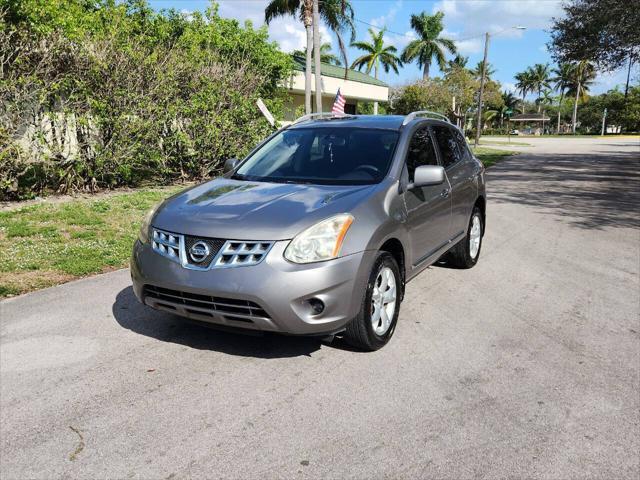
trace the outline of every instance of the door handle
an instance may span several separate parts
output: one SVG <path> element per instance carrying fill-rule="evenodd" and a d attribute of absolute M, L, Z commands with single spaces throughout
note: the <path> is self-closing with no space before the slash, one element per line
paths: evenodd
<path fill-rule="evenodd" d="M 448 197 L 450 193 L 450 189 L 446 188 L 441 191 L 440 196 L 444 198 Z"/>

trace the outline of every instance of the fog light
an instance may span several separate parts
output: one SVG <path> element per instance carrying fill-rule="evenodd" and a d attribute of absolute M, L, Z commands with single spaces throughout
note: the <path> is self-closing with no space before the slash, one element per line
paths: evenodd
<path fill-rule="evenodd" d="M 322 313 L 324 311 L 325 307 L 324 303 L 320 299 L 316 298 L 311 298 L 313 299 L 308 300 L 313 315 L 318 315 Z"/>

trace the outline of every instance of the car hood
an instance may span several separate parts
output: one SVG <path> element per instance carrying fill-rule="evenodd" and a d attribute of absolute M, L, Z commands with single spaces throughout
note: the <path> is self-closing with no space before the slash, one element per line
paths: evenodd
<path fill-rule="evenodd" d="M 158 228 L 172 232 L 197 236 L 245 240 L 279 240 L 290 239 L 309 226 L 332 215 L 351 211 L 376 185 L 347 186 L 291 184 L 241 181 L 219 178 L 173 196 L 163 203 L 151 223 Z"/>

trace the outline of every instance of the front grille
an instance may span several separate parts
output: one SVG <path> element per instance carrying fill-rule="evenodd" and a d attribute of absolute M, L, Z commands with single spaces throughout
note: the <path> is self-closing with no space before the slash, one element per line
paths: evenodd
<path fill-rule="evenodd" d="M 195 270 L 207 270 L 213 268 L 226 268 L 256 265 L 264 259 L 274 244 L 272 241 L 248 241 L 190 236 L 153 228 L 151 244 L 153 251 L 181 265 L 185 268 Z M 198 251 L 209 250 L 205 257 L 194 256 Z M 195 252 L 191 250 L 196 246 Z M 196 245 L 201 243 L 205 245 Z"/>
<path fill-rule="evenodd" d="M 201 267 L 208 267 L 213 259 L 214 259 L 222 247 L 225 243 L 225 240 L 221 239 L 202 238 L 184 235 L 186 259 L 188 264 Z M 202 260 L 198 262 L 193 261 L 189 253 L 191 248 L 198 242 L 204 242 L 209 248 L 209 254 Z"/>
<path fill-rule="evenodd" d="M 269 319 L 270 317 L 264 309 L 254 302 L 246 300 L 226 298 L 192 293 L 169 289 L 151 285 L 145 285 L 144 290 L 144 298 L 148 297 L 157 300 L 157 305 L 171 309 L 176 309 L 176 305 L 182 307 L 189 313 L 207 316 L 221 315 L 228 319 L 232 320 L 250 322 L 254 319 Z"/>

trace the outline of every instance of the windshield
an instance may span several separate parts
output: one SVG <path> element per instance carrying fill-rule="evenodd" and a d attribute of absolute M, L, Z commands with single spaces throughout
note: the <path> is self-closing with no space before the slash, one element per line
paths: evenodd
<path fill-rule="evenodd" d="M 232 178 L 244 180 L 295 183 L 334 184 L 368 184 L 380 182 L 387 173 L 398 138 L 398 132 L 378 129 L 348 128 L 324 128 L 286 129 L 275 136 L 243 163 Z"/>

